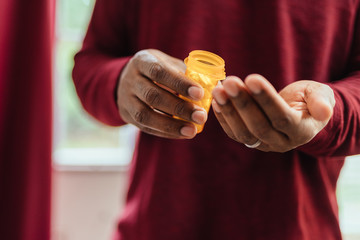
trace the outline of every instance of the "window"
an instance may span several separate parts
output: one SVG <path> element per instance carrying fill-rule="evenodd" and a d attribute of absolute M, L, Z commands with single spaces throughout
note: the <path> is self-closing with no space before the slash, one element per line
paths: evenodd
<path fill-rule="evenodd" d="M 339 212 L 340 224 L 342 231 L 344 235 L 344 240 L 351 240 L 360 239 L 360 155 L 357 155 L 346 158 L 345 164 L 343 168 L 338 182 L 337 195 L 339 207 Z"/>
<path fill-rule="evenodd" d="M 129 125 L 117 128 L 107 126 L 98 122 L 90 116 L 84 111 L 76 94 L 71 75 L 74 62 L 73 61 L 74 54 L 79 50 L 94 6 L 94 0 L 58 0 L 57 7 L 56 36 L 54 90 L 55 101 L 54 133 L 55 137 L 54 141 L 55 149 L 54 157 L 55 161 L 55 167 L 69 170 L 92 169 L 103 169 L 114 170 L 127 165 L 131 157 L 136 130 L 135 128 Z"/>

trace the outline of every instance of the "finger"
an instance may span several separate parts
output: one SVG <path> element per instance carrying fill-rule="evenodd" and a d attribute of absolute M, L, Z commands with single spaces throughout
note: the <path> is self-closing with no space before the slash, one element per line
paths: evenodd
<path fill-rule="evenodd" d="M 216 117 L 224 130 L 229 137 L 236 141 L 239 141 L 235 136 L 232 131 L 229 125 L 228 125 L 221 112 L 221 110 L 220 106 L 216 103 L 215 98 L 212 102 L 213 109 Z M 255 149 L 260 150 L 266 152 L 270 151 L 270 146 L 264 143 L 262 143 Z M 255 143 L 255 141 L 254 143 L 255 138 L 252 139 L 253 143 L 252 144 L 248 143 L 246 143 L 251 145 Z"/>
<path fill-rule="evenodd" d="M 132 120 L 127 120 L 126 122 L 133 125 L 138 128 L 139 128 L 139 130 L 148 134 L 149 134 L 160 137 L 172 139 L 187 139 L 187 138 L 182 136 L 174 135 L 167 133 L 162 132 L 146 127 L 142 126 L 135 122 L 129 114 L 130 113 L 126 113 L 122 115 L 123 120 L 124 119 L 130 119 Z"/>
<path fill-rule="evenodd" d="M 272 126 L 279 131 L 284 133 L 287 135 L 293 135 L 297 131 L 296 127 L 301 119 L 294 109 L 292 109 L 278 93 L 272 85 L 265 78 L 260 75 L 256 74 L 252 74 L 245 79 L 245 83 L 248 88 L 252 94 L 253 97 L 267 116 L 270 121 Z"/>
<path fill-rule="evenodd" d="M 141 126 L 141 127 L 136 126 L 140 129 L 139 130 L 145 133 L 159 137 L 171 139 L 188 139 L 188 137 L 186 137 L 175 135 L 170 134 L 158 131 L 150 128 L 145 127 Z"/>
<path fill-rule="evenodd" d="M 165 65 L 169 63 L 161 61 L 147 50 L 142 50 L 136 54 L 133 58 L 134 63 L 142 74 L 153 81 L 157 82 L 175 91 L 183 96 L 187 97 L 196 101 L 201 100 L 204 94 L 203 88 L 200 85 L 188 78 L 182 73 L 178 72 L 172 67 Z"/>
<path fill-rule="evenodd" d="M 196 128 L 193 124 L 177 119 L 171 117 L 167 115 L 161 113 L 157 111 L 155 111 L 136 97 L 134 97 L 133 102 L 133 107 L 129 109 L 129 113 L 132 117 L 135 124 L 142 130 L 152 129 L 165 135 L 170 136 L 178 137 L 193 138 L 196 134 Z"/>
<path fill-rule="evenodd" d="M 228 125 L 221 112 L 220 106 L 217 104 L 215 99 L 212 100 L 212 105 L 214 112 L 215 115 L 218 120 L 218 121 L 225 132 L 229 137 L 237 141 L 237 140 L 229 125 Z"/>
<path fill-rule="evenodd" d="M 227 129 L 223 128 L 226 133 L 230 132 L 233 134 L 227 134 L 234 136 L 236 141 L 249 145 L 253 144 L 257 142 L 257 138 L 253 136 L 246 126 L 238 113 L 235 109 L 225 92 L 223 86 L 219 85 L 213 91 L 214 100 L 216 101 L 215 109 L 217 108 L 221 113 L 221 119 L 222 126 L 225 125 Z"/>
<path fill-rule="evenodd" d="M 282 145 L 287 142 L 287 137 L 283 134 L 273 128 L 268 118 L 254 100 L 249 94 L 243 82 L 239 78 L 235 77 L 228 77 L 223 83 L 224 88 L 236 110 L 238 114 L 239 114 L 245 125 L 254 136 L 259 139 L 263 142 L 274 145 Z"/>
<path fill-rule="evenodd" d="M 304 98 L 307 104 L 309 111 L 311 115 L 315 119 L 319 121 L 323 121 L 328 122 L 331 117 L 333 113 L 333 109 L 335 105 L 335 101 L 334 94 L 333 90 L 328 86 L 324 84 L 318 83 L 311 83 L 313 84 L 308 84 L 305 90 L 305 94 Z"/>
<path fill-rule="evenodd" d="M 137 97 L 149 106 L 156 109 L 171 115 L 173 115 L 185 120 L 194 122 L 198 124 L 202 124 L 206 122 L 207 118 L 207 112 L 202 108 L 194 104 L 184 100 L 170 93 L 146 78 L 140 77 L 141 78 L 135 86 L 135 90 Z"/>

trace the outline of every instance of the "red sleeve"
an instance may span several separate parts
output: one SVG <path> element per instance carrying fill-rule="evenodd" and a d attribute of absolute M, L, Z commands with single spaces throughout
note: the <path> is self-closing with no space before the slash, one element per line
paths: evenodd
<path fill-rule="evenodd" d="M 334 113 L 332 118 L 325 128 L 311 141 L 305 145 L 300 147 L 299 149 L 311 155 L 334 156 L 346 156 L 360 154 L 360 14 L 360 10 L 358 10 L 357 20 L 354 26 L 354 40 L 352 46 L 352 50 L 347 70 L 348 74 L 344 79 L 328 84 L 334 91 L 336 103 L 334 109 Z"/>
<path fill-rule="evenodd" d="M 130 58 L 125 33 L 126 29 L 124 21 L 124 15 L 122 12 L 124 8 L 123 1 L 109 0 L 97 0 L 95 6 L 92 18 L 89 25 L 88 30 L 83 43 L 82 49 L 75 55 L 75 65 L 73 71 L 73 78 L 77 93 L 86 111 L 99 120 L 106 124 L 116 126 L 125 124 L 119 114 L 116 102 L 116 92 L 119 76 L 121 71 Z"/>

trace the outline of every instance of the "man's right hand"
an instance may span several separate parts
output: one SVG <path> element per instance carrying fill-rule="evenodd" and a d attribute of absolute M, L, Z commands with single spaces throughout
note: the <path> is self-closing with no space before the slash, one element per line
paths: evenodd
<path fill-rule="evenodd" d="M 149 49 L 140 51 L 133 56 L 123 70 L 120 77 L 117 92 L 117 103 L 120 115 L 125 122 L 135 125 L 142 131 L 157 136 L 176 139 L 193 138 L 196 134 L 196 126 L 190 122 L 202 124 L 207 120 L 207 112 L 202 108 L 180 98 L 178 94 L 190 99 L 197 101 L 203 97 L 204 92 L 200 85 L 192 81 L 185 76 L 185 64 L 179 59 L 174 58 L 158 50 Z M 171 117 L 175 116 L 184 120 Z"/>

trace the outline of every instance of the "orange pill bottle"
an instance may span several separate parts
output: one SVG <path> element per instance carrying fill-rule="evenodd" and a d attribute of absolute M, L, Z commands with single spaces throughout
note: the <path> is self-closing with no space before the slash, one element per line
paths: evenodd
<path fill-rule="evenodd" d="M 212 91 L 217 84 L 219 80 L 225 79 L 225 63 L 223 59 L 219 56 L 213 53 L 207 51 L 199 50 L 195 50 L 190 52 L 188 57 L 184 61 L 187 67 L 186 70 L 185 75 L 202 86 L 204 90 L 204 98 L 200 101 L 194 101 L 187 99 L 186 100 L 190 101 L 203 108 L 208 112 L 210 108 L 212 99 Z M 204 125 L 195 124 L 197 128 L 197 133 L 199 133 L 204 129 Z"/>

